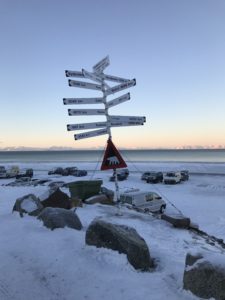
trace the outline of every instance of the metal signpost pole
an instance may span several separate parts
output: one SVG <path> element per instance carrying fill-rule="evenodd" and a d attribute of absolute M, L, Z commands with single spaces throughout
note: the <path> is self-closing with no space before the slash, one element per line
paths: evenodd
<path fill-rule="evenodd" d="M 67 70 L 65 71 L 66 77 L 70 77 L 81 78 L 83 81 L 69 79 L 68 82 L 71 87 L 100 91 L 103 93 L 103 97 L 83 98 L 64 98 L 63 101 L 64 105 L 69 105 L 104 104 L 104 109 L 68 109 L 68 115 L 73 116 L 81 116 L 102 115 L 106 116 L 106 121 L 75 124 L 67 124 L 67 130 L 69 131 L 73 130 L 77 131 L 89 129 L 94 129 L 96 130 L 87 131 L 80 133 L 74 135 L 75 140 L 90 138 L 102 135 L 108 134 L 108 146 L 112 148 L 115 153 L 115 156 L 107 157 L 107 148 L 106 148 L 101 170 L 113 169 L 115 182 L 115 200 L 118 210 L 118 215 L 121 215 L 120 208 L 120 200 L 117 169 L 126 167 L 126 164 L 112 142 L 111 127 L 134 126 L 142 125 L 146 122 L 146 118 L 143 116 L 125 116 L 109 115 L 109 109 L 114 106 L 118 105 L 130 100 L 130 93 L 127 93 L 107 102 L 107 96 L 111 95 L 136 85 L 136 80 L 131 78 L 131 80 L 111 75 L 104 74 L 104 71 L 110 64 L 109 56 L 107 56 L 94 65 L 91 72 L 82 69 L 82 71 L 73 71 Z M 112 81 L 118 84 L 112 87 L 111 87 L 104 81 Z M 87 82 L 82 79 L 92 80 L 92 82 Z"/>
<path fill-rule="evenodd" d="M 110 139 L 112 139 L 110 117 L 109 118 L 108 108 L 107 99 L 106 88 L 104 80 L 104 78 L 103 78 L 101 83 L 103 95 L 103 101 L 105 108 L 105 112 L 107 125 L 108 137 Z M 120 209 L 120 201 L 119 188 L 117 174 L 117 170 L 115 167 L 113 170 L 113 175 L 115 178 L 115 194 L 116 198 L 115 200 L 118 209 L 117 214 L 118 215 L 122 215 Z"/>

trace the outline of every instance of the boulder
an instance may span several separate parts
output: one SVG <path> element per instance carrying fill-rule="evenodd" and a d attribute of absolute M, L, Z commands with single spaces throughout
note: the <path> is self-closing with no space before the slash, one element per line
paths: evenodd
<path fill-rule="evenodd" d="M 190 224 L 190 218 L 188 218 L 184 216 L 181 214 L 163 214 L 161 215 L 161 219 L 162 219 L 173 225 L 174 227 L 179 228 L 189 228 Z"/>
<path fill-rule="evenodd" d="M 127 259 L 134 268 L 143 271 L 149 271 L 153 266 L 153 260 L 151 259 L 148 247 L 144 239 L 139 235 L 135 229 L 127 226 L 121 225 L 112 224 L 99 219 L 95 219 L 89 226 L 86 232 L 86 244 L 95 246 L 99 248 L 102 247 L 107 248 L 118 251 L 119 253 L 123 253 L 127 255 Z"/>
<path fill-rule="evenodd" d="M 96 195 L 89 198 L 84 201 L 87 204 L 94 204 L 98 203 L 101 204 L 112 205 L 114 204 L 112 200 L 111 200 L 104 194 L 98 194 L 100 195 Z"/>
<path fill-rule="evenodd" d="M 55 207 L 67 209 L 70 209 L 71 207 L 70 199 L 68 195 L 60 190 L 59 188 L 55 189 L 52 189 L 48 190 L 48 192 L 41 196 L 41 202 L 44 207 Z"/>
<path fill-rule="evenodd" d="M 224 255 L 217 253 L 209 253 L 201 254 L 203 253 L 192 254 L 188 253 L 186 257 L 185 268 L 183 279 L 183 285 L 184 289 L 189 290 L 195 295 L 199 297 L 204 299 L 208 299 L 213 298 L 217 300 L 225 300 L 225 270 Z"/>
<path fill-rule="evenodd" d="M 43 207 L 43 206 L 38 198 L 33 194 L 29 194 L 17 199 L 14 205 L 13 210 L 13 211 L 17 211 L 20 213 L 20 217 L 23 217 L 23 213 L 26 213 L 32 216 L 36 216 L 42 211 Z"/>
<path fill-rule="evenodd" d="M 108 197 L 108 199 L 112 202 L 113 202 L 114 196 L 114 191 L 107 188 L 103 186 L 103 188 L 102 186 L 100 192 Z"/>
<path fill-rule="evenodd" d="M 42 211 L 38 216 L 38 219 L 43 221 L 44 226 L 53 230 L 57 228 L 62 228 L 67 227 L 72 228 L 77 230 L 81 230 L 82 229 L 82 225 L 76 213 L 70 210 L 59 208 L 45 207 Z"/>

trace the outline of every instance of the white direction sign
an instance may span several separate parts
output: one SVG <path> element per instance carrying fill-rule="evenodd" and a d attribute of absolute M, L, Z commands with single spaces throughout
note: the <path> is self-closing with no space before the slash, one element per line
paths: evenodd
<path fill-rule="evenodd" d="M 65 73 L 66 77 L 75 77 L 84 78 L 83 72 L 79 71 L 72 71 L 66 70 Z"/>
<path fill-rule="evenodd" d="M 110 127 L 114 127 L 129 126 L 133 126 L 144 125 L 144 123 L 143 122 L 127 121 L 119 121 L 115 122 L 110 122 Z"/>
<path fill-rule="evenodd" d="M 83 88 L 89 89 L 100 90 L 101 92 L 102 88 L 101 85 L 99 85 L 91 83 L 79 81 L 73 80 L 69 80 L 68 83 L 69 81 L 69 86 Z"/>
<path fill-rule="evenodd" d="M 109 108 L 115 106 L 124 102 L 130 100 L 130 93 L 126 93 L 128 94 L 125 94 L 119 97 L 107 102 L 107 107 Z"/>
<path fill-rule="evenodd" d="M 75 140 L 83 139 L 93 137 L 102 135 L 107 134 L 108 134 L 108 132 L 107 128 L 103 128 L 105 129 L 96 130 L 82 133 L 78 134 L 75 134 L 74 136 Z"/>
<path fill-rule="evenodd" d="M 96 73 L 100 73 L 108 66 L 109 66 L 110 63 L 109 56 L 107 56 L 104 58 L 96 64 L 93 67 L 93 71 Z"/>
<path fill-rule="evenodd" d="M 109 116 L 109 120 L 111 123 L 114 122 L 138 122 L 142 123 L 146 122 L 146 117 L 142 116 Z"/>
<path fill-rule="evenodd" d="M 120 91 L 133 86 L 136 85 L 136 81 L 137 80 L 133 79 L 131 80 L 130 80 L 124 83 L 122 83 L 114 87 L 110 88 L 105 91 L 105 94 L 108 95 L 113 94 Z"/>
<path fill-rule="evenodd" d="M 99 104 L 103 103 L 103 101 L 104 99 L 100 97 L 98 99 L 98 97 L 96 98 L 63 98 L 63 101 L 64 105 L 82 104 Z"/>
<path fill-rule="evenodd" d="M 101 74 L 101 77 L 106 80 L 115 82 L 122 83 L 129 81 L 129 79 L 126 79 L 111 75 Z"/>
<path fill-rule="evenodd" d="M 107 122 L 97 122 L 95 123 L 89 123 L 73 124 L 69 124 L 67 125 L 67 129 L 68 131 L 75 130 L 93 129 L 98 128 L 103 128 L 107 126 Z"/>
<path fill-rule="evenodd" d="M 75 115 L 79 116 L 88 115 L 105 115 L 105 109 L 68 109 L 68 114 L 71 116 Z"/>
<path fill-rule="evenodd" d="M 102 78 L 96 74 L 89 72 L 83 69 L 82 70 L 83 76 L 86 78 L 96 81 L 101 83 L 102 82 Z"/>

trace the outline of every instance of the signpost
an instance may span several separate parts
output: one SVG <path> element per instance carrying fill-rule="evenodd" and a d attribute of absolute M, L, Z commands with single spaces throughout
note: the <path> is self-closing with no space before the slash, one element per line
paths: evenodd
<path fill-rule="evenodd" d="M 110 122 L 117 121 L 123 121 L 127 122 L 125 121 L 129 122 L 129 121 L 144 123 L 146 122 L 146 118 L 145 117 L 133 116 L 109 116 L 109 118 Z"/>
<path fill-rule="evenodd" d="M 105 109 L 68 109 L 68 113 L 70 116 L 77 115 L 75 116 L 91 115 L 105 115 Z"/>
<path fill-rule="evenodd" d="M 90 72 L 83 69 L 80 71 L 73 71 L 67 70 L 65 71 L 66 77 L 74 77 L 91 80 L 93 82 L 78 81 L 69 79 L 69 86 L 100 91 L 102 92 L 102 97 L 88 98 L 64 98 L 63 101 L 64 105 L 100 104 L 105 106 L 103 109 L 68 109 L 68 114 L 71 116 L 86 116 L 101 115 L 106 117 L 106 121 L 75 124 L 67 124 L 67 130 L 69 131 L 76 130 L 81 131 L 83 130 L 101 128 L 100 129 L 79 133 L 74 135 L 75 140 L 90 138 L 102 135 L 108 134 L 108 141 L 102 165 L 101 170 L 112 169 L 114 170 L 115 177 L 116 197 L 116 201 L 119 202 L 119 189 L 116 172 L 117 168 L 121 168 L 126 167 L 126 164 L 119 153 L 112 141 L 111 127 L 136 126 L 144 125 L 147 119 L 143 116 L 118 116 L 109 114 L 109 110 L 110 108 L 130 100 L 130 93 L 124 94 L 112 100 L 107 101 L 107 96 L 111 95 L 136 85 L 136 79 L 131 80 L 111 75 L 104 74 L 103 72 L 110 64 L 109 56 L 107 56 L 93 66 L 93 72 Z M 104 81 L 109 81 L 119 83 L 118 85 L 111 87 Z"/>
<path fill-rule="evenodd" d="M 117 98 L 107 102 L 107 107 L 109 108 L 115 106 L 124 102 L 130 100 L 130 93 L 126 93 L 128 94 L 125 94 Z"/>
<path fill-rule="evenodd" d="M 106 90 L 106 95 L 114 94 L 115 93 L 128 88 L 133 86 L 136 85 L 136 80 L 134 79 L 132 80 L 130 80 L 126 82 L 120 84 L 114 87 L 110 88 Z"/>
<path fill-rule="evenodd" d="M 102 83 L 102 78 L 96 74 L 94 73 L 89 72 L 83 69 L 82 68 L 82 72 L 84 76 L 84 77 L 98 82 Z"/>
<path fill-rule="evenodd" d="M 78 81 L 74 80 L 70 80 L 69 81 L 68 80 L 69 86 L 82 88 L 91 89 L 98 90 L 102 91 L 102 89 L 101 85 L 91 83 L 87 82 Z"/>
<path fill-rule="evenodd" d="M 76 105 L 83 104 L 99 104 L 103 103 L 104 99 L 103 97 L 100 97 L 96 98 L 64 98 L 63 101 L 64 105 L 71 105 L 78 104 Z"/>
<path fill-rule="evenodd" d="M 102 73 L 104 69 L 108 66 L 109 66 L 110 62 L 109 60 L 109 56 L 107 56 L 101 60 L 96 64 L 93 67 L 93 71 L 96 73 Z"/>
<path fill-rule="evenodd" d="M 96 128 L 103 128 L 107 126 L 107 122 L 97 122 L 95 123 L 87 123 L 73 124 L 69 124 L 67 125 L 67 129 L 68 131 L 75 130 L 93 129 Z"/>
<path fill-rule="evenodd" d="M 79 71 L 72 71 L 66 70 L 65 73 L 66 77 L 74 77 L 83 78 L 84 77 L 83 72 Z"/>
<path fill-rule="evenodd" d="M 75 134 L 74 136 L 75 140 L 83 139 L 102 135 L 109 133 L 108 132 L 107 128 L 102 129 L 93 131 L 86 132 L 78 134 Z"/>
<path fill-rule="evenodd" d="M 104 79 L 110 81 L 121 83 L 129 81 L 129 79 L 125 79 L 120 77 L 109 75 L 103 74 L 99 75 Z"/>

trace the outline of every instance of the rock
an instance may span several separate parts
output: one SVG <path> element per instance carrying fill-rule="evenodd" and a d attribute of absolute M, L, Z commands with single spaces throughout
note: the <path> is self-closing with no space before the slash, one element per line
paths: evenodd
<path fill-rule="evenodd" d="M 103 186 L 103 188 L 102 186 L 100 192 L 108 197 L 108 199 L 112 202 L 113 202 L 114 196 L 114 191 L 107 188 Z"/>
<path fill-rule="evenodd" d="M 61 187 L 64 187 L 65 186 L 65 182 L 63 181 L 52 181 L 54 182 L 50 182 L 48 186 L 49 186 L 50 189 L 55 190 Z"/>
<path fill-rule="evenodd" d="M 55 207 L 67 209 L 70 209 L 71 207 L 70 199 L 68 195 L 60 190 L 58 187 L 55 191 L 55 189 L 50 189 L 47 194 L 43 195 L 41 198 L 42 201 L 41 202 L 44 207 Z"/>
<path fill-rule="evenodd" d="M 57 228 L 62 228 L 67 227 L 75 229 L 80 230 L 82 229 L 82 225 L 76 213 L 70 210 L 59 208 L 46 207 L 43 210 L 38 216 L 38 219 L 43 221 L 44 226 L 53 230 Z"/>
<path fill-rule="evenodd" d="M 144 239 L 139 235 L 135 229 L 122 225 L 118 225 L 106 222 L 102 220 L 95 219 L 89 226 L 86 232 L 86 244 L 95 246 L 99 248 L 102 247 L 107 248 L 118 251 L 119 253 L 123 253 L 127 255 L 127 259 L 134 268 L 143 271 L 149 271 L 152 266 L 153 268 L 153 262 L 150 256 L 149 250 L 147 245 Z"/>
<path fill-rule="evenodd" d="M 17 199 L 14 205 L 13 210 L 13 211 L 17 211 L 19 212 L 21 217 L 23 217 L 23 213 L 27 213 L 32 216 L 36 216 L 42 211 L 43 207 L 43 206 L 38 198 L 33 194 L 29 194 Z"/>
<path fill-rule="evenodd" d="M 100 195 L 93 196 L 89 198 L 84 201 L 87 204 L 95 204 L 97 203 L 101 204 L 112 205 L 114 204 L 112 200 L 111 200 L 104 194 L 98 194 Z"/>
<path fill-rule="evenodd" d="M 180 214 L 169 215 L 167 214 L 162 214 L 161 216 L 161 220 L 162 219 L 168 222 L 174 226 L 174 227 L 179 228 L 189 228 L 190 223 L 190 219 Z"/>
<path fill-rule="evenodd" d="M 225 272 L 224 255 L 217 253 L 213 253 L 210 255 L 209 253 L 203 254 L 192 254 L 188 253 L 186 257 L 185 268 L 183 279 L 183 285 L 184 289 L 189 290 L 195 295 L 201 298 L 208 299 L 213 298 L 217 300 L 225 300 Z"/>

